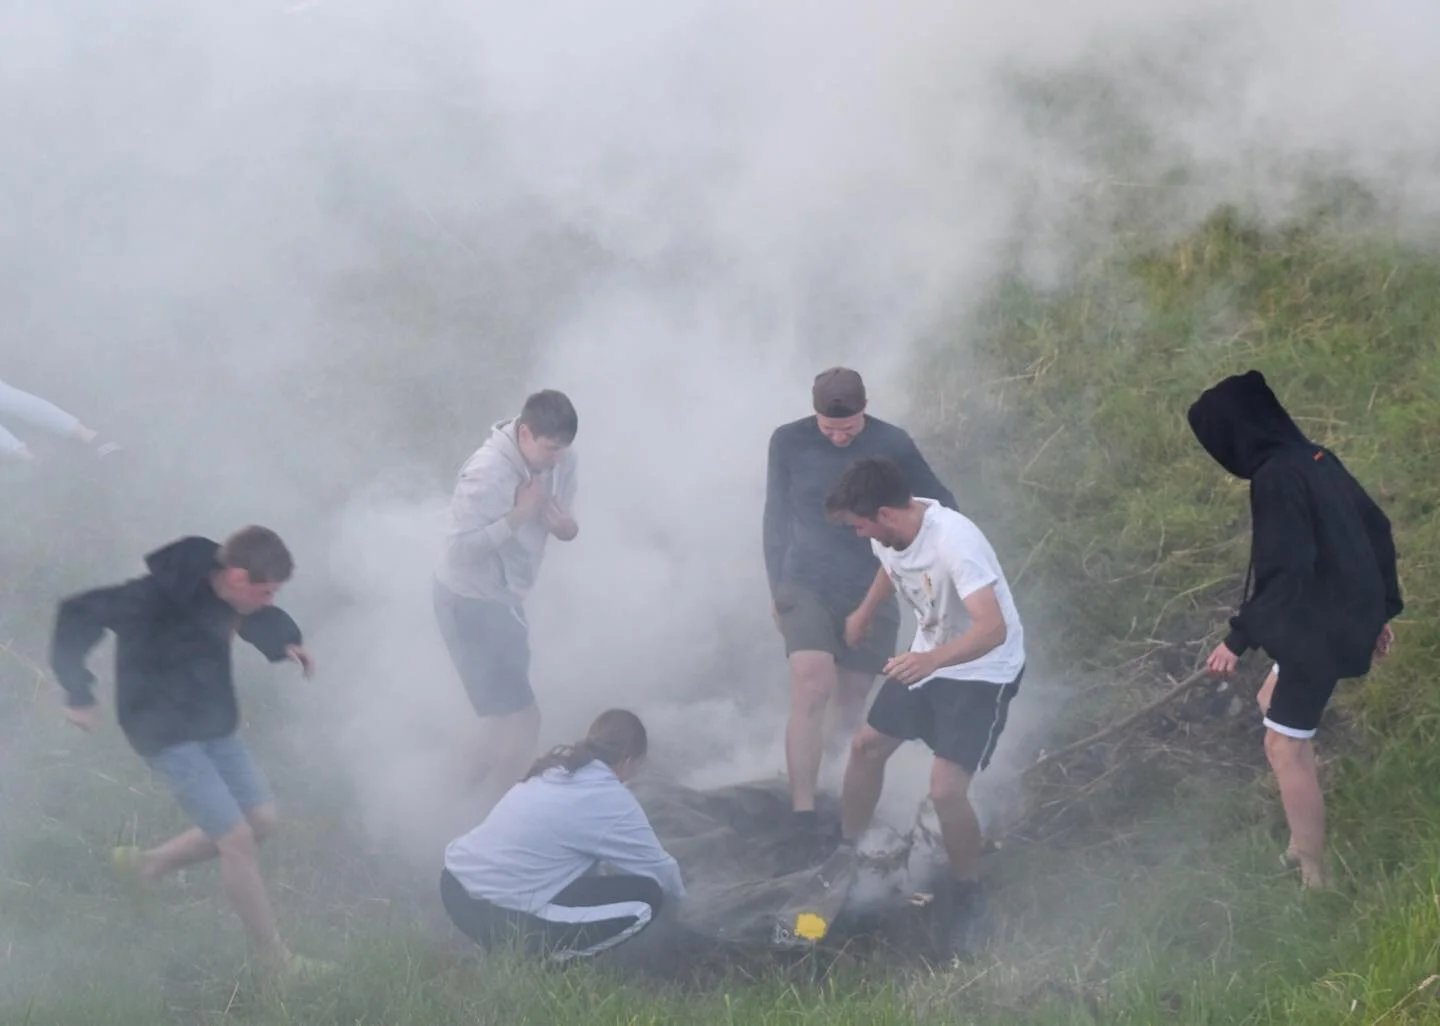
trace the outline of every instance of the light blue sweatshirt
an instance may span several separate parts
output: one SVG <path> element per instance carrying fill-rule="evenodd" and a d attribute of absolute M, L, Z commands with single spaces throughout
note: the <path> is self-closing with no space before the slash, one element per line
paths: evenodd
<path fill-rule="evenodd" d="M 653 878 L 670 898 L 681 898 L 685 892 L 678 864 L 662 847 L 637 799 L 604 763 L 596 759 L 571 774 L 558 767 L 512 787 L 479 826 L 446 846 L 445 866 L 470 895 L 507 908 L 540 915 L 558 893 L 601 863 L 624 873 Z"/>

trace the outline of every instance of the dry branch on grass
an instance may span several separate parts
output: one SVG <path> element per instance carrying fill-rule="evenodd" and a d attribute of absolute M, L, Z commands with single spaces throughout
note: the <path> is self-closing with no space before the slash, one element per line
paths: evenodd
<path fill-rule="evenodd" d="M 1155 700 L 1108 726 L 1086 737 L 1072 743 L 1054 752 L 1044 754 L 1023 771 L 1025 776 L 1029 776 L 1043 767 L 1057 762 L 1061 759 L 1090 747 L 1117 734 L 1157 710 L 1169 704 L 1207 679 L 1209 671 L 1202 669 L 1183 679 Z"/>

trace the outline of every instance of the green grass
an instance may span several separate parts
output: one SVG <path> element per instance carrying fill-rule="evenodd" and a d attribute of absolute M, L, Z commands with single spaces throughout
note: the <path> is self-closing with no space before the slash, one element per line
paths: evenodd
<path fill-rule="evenodd" d="M 1067 794 L 1069 813 L 1042 841 L 1013 840 L 991 861 L 1002 926 L 991 958 L 954 972 L 857 959 L 742 975 L 696 987 L 621 980 L 594 966 L 549 973 L 505 958 L 482 963 L 454 942 L 436 911 L 431 880 L 407 881 L 348 841 L 359 834 L 331 785 L 275 749 L 263 758 L 285 782 L 291 825 L 264 859 L 286 931 L 303 950 L 340 962 L 340 976 L 280 996 L 255 993 L 238 964 L 241 941 L 211 866 L 138 901 L 104 872 L 105 849 L 131 830 L 151 839 L 178 825 L 175 814 L 113 732 L 85 739 L 64 732 L 23 653 L 39 651 L 38 623 L 20 626 L 0 663 L 13 730 L 0 802 L 0 1022 L 45 1024 L 263 1023 L 326 1026 L 416 1023 L 727 1023 L 1348 1024 L 1440 1022 L 1433 974 L 1440 970 L 1440 710 L 1435 509 L 1440 499 L 1440 260 L 1324 220 L 1264 233 L 1224 210 L 1186 239 L 1089 265 L 1061 291 L 1043 295 L 1019 282 L 1003 282 L 973 325 L 917 368 L 916 409 L 934 411 L 927 445 L 999 548 L 1036 627 L 1030 639 L 1044 665 L 1073 680 L 1126 679 L 1125 665 L 1189 666 L 1234 601 L 1246 560 L 1246 494 L 1199 450 L 1183 420 L 1187 403 L 1223 374 L 1259 367 L 1312 436 L 1334 447 L 1394 518 L 1407 602 L 1395 655 L 1364 682 L 1343 685 L 1325 750 L 1338 889 L 1306 897 L 1276 860 L 1284 830 L 1272 783 L 1260 769 L 1258 728 L 1250 713 L 1127 740 L 1131 769 Z M 1132 686 L 1090 691 L 1078 719 L 1105 719 L 1136 699 Z M 268 684 L 261 680 L 248 696 L 263 721 Z"/>

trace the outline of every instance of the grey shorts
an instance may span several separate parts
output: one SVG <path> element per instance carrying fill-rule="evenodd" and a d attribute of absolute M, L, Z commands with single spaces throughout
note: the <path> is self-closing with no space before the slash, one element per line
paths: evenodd
<path fill-rule="evenodd" d="M 147 765 L 162 777 L 184 812 L 211 840 L 218 840 L 239 825 L 250 810 L 273 801 L 267 782 L 236 732 L 218 739 L 174 745 L 146 758 Z"/>
<path fill-rule="evenodd" d="M 530 653 L 528 624 L 522 608 L 458 595 L 436 580 L 433 593 L 437 624 L 474 710 L 481 717 L 501 716 L 518 712 L 534 704 L 535 698 L 529 679 Z"/>
<path fill-rule="evenodd" d="M 832 654 L 840 668 L 878 675 L 894 653 L 898 629 L 898 611 L 893 599 L 875 615 L 868 634 L 857 649 L 849 647 L 844 640 L 844 620 L 854 609 L 840 610 L 814 589 L 783 583 L 777 590 L 775 600 L 787 656 L 799 651 L 822 651 Z"/>

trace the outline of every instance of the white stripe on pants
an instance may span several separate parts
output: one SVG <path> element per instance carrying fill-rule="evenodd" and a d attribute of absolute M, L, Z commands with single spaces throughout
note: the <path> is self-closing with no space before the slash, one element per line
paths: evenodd
<path fill-rule="evenodd" d="M 552 904 L 545 906 L 536 913 L 538 917 L 549 922 L 568 925 L 578 925 L 634 918 L 634 923 L 605 939 L 587 947 L 561 949 L 550 955 L 554 961 L 565 961 L 579 957 L 590 957 L 626 941 L 644 929 L 652 919 L 653 909 L 646 901 L 627 901 L 603 905 L 585 906 L 572 906 Z"/>

